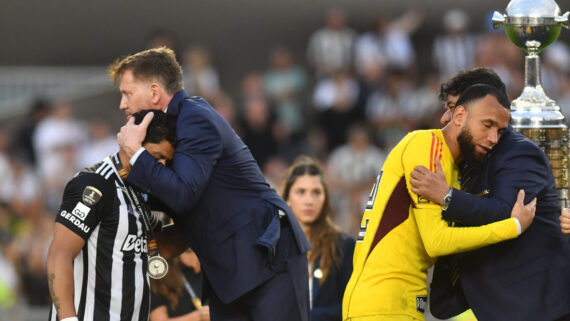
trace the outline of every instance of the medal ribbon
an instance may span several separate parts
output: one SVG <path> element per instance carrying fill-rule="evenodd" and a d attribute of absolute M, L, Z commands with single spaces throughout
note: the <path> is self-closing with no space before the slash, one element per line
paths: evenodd
<path fill-rule="evenodd" d="M 124 184 L 123 180 L 128 173 L 123 167 L 119 159 L 118 152 L 112 158 L 114 164 L 120 176 L 122 185 L 124 189 L 124 193 L 135 207 L 142 218 L 144 230 L 147 237 L 147 241 L 148 253 L 149 256 L 155 256 L 158 252 L 153 230 L 150 222 L 151 222 L 152 213 L 148 206 L 143 205 L 139 200 L 142 199 L 142 195 L 131 186 Z"/>

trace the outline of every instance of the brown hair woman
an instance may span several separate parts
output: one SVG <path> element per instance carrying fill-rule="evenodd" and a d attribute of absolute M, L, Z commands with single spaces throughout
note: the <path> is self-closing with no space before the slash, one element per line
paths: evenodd
<path fill-rule="evenodd" d="M 311 314 L 311 321 L 324 321 L 341 320 L 342 314 L 342 300 L 345 288 L 352 272 L 352 259 L 355 242 L 354 238 L 343 232 L 333 224 L 329 217 L 332 213 L 328 190 L 321 166 L 310 157 L 302 156 L 295 161 L 288 169 L 283 189 L 282 196 L 287 202 L 306 235 L 312 246 L 312 250 L 308 253 Z"/>

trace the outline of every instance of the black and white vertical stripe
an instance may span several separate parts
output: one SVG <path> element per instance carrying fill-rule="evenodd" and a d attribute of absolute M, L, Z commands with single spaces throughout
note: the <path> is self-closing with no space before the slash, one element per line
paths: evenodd
<path fill-rule="evenodd" d="M 116 188 L 116 195 L 111 213 L 104 213 L 100 223 L 93 231 L 82 250 L 74 261 L 75 296 L 74 301 L 79 320 L 114 321 L 147 321 L 149 317 L 149 282 L 147 274 L 147 260 L 146 245 L 138 250 L 125 248 L 125 243 L 141 240 L 141 244 L 146 244 L 146 239 L 142 217 L 130 198 L 111 160 L 109 158 L 87 170 L 97 173 L 114 184 Z M 49 320 L 57 321 L 53 305 Z"/>

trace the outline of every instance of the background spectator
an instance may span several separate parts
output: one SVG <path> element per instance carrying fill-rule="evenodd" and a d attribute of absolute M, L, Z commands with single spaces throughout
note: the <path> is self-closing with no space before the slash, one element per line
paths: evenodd
<path fill-rule="evenodd" d="M 286 47 L 275 47 L 271 53 L 270 59 L 271 65 L 264 76 L 264 88 L 268 97 L 272 102 L 275 107 L 278 122 L 292 139 L 297 139 L 302 135 L 306 125 L 305 120 L 308 113 L 303 107 L 303 94 L 307 84 L 305 72 L 301 67 L 294 64 L 291 52 Z"/>
<path fill-rule="evenodd" d="M 212 65 L 210 55 L 204 47 L 194 46 L 187 49 L 183 54 L 183 60 L 182 64 L 184 81 L 184 88 L 191 96 L 195 95 L 204 97 L 205 99 L 209 100 L 216 96 L 220 91 L 219 77 L 217 71 Z"/>
<path fill-rule="evenodd" d="M 331 188 L 332 201 L 334 205 L 335 213 L 337 213 L 335 220 L 344 230 L 355 236 L 358 232 L 362 213 L 372 186 L 379 172 L 378 165 L 383 163 L 386 156 L 385 152 L 371 143 L 369 131 L 365 124 L 361 123 L 354 123 L 350 128 L 348 132 L 348 142 L 334 149 L 329 158 L 327 166 L 327 178 Z"/>
<path fill-rule="evenodd" d="M 352 53 L 356 34 L 353 30 L 346 26 L 346 16 L 344 10 L 337 8 L 332 8 L 327 11 L 326 18 L 326 26 L 314 32 L 309 41 L 307 55 L 308 61 L 315 71 L 317 77 L 329 76 L 338 71 L 349 71 L 352 67 Z"/>
<path fill-rule="evenodd" d="M 445 29 L 445 33 L 436 37 L 433 46 L 433 58 L 434 64 L 439 72 L 441 81 L 448 79 L 454 75 L 460 70 L 469 69 L 475 66 L 475 55 L 477 43 L 476 37 L 468 31 L 470 21 L 470 17 L 462 10 L 458 9 L 451 9 L 444 14 L 443 19 L 443 24 Z"/>

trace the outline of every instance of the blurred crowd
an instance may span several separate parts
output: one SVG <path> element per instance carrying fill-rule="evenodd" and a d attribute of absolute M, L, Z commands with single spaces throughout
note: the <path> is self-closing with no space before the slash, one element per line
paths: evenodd
<path fill-rule="evenodd" d="M 184 87 L 188 93 L 205 97 L 234 128 L 251 150 L 271 185 L 279 191 L 286 167 L 300 154 L 311 155 L 324 164 L 331 195 L 335 223 L 348 233 L 356 235 L 366 198 L 388 152 L 409 131 L 422 128 L 437 128 L 443 107 L 438 98 L 439 83 L 463 69 L 481 66 L 493 68 L 505 82 L 511 99 L 516 98 L 522 90 L 524 77 L 524 57 L 522 51 L 509 42 L 502 31 L 473 31 L 468 15 L 460 10 L 450 10 L 442 18 L 443 32 L 434 36 L 432 52 L 418 52 L 412 36 L 424 21 L 423 11 L 412 9 L 396 17 L 380 17 L 365 31 L 354 31 L 342 9 L 332 8 L 325 13 L 323 26 L 310 35 L 304 59 L 295 59 L 288 46 L 277 45 L 267 53 L 268 61 L 260 63 L 257 69 L 242 76 L 239 94 L 230 95 L 224 88 L 223 70 L 219 70 L 207 47 L 194 44 L 177 52 L 184 71 Z M 79 120 L 70 102 L 52 102 L 39 99 L 30 109 L 26 122 L 17 125 L 14 132 L 0 132 L 0 310 L 18 314 L 12 320 L 34 320 L 33 316 L 23 316 L 26 312 L 16 309 L 21 304 L 43 310 L 50 302 L 45 273 L 44 262 L 54 222 L 65 184 L 80 169 L 118 151 L 115 132 L 104 119 Z M 542 83 L 548 95 L 557 101 L 566 117 L 570 117 L 570 51 L 567 44 L 559 40 L 542 54 Z M 178 49 L 169 31 L 161 30 L 152 35 L 148 47 L 167 46 Z M 430 66 L 420 66 L 418 55 L 432 57 Z"/>

